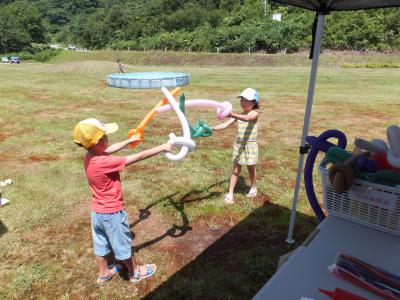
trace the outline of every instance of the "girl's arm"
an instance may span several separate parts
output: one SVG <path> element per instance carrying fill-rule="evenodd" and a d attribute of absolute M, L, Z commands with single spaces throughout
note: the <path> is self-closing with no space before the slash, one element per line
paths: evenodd
<path fill-rule="evenodd" d="M 246 115 L 241 114 L 237 114 L 232 112 L 230 115 L 232 118 L 243 121 L 253 121 L 258 119 L 259 113 L 256 111 L 252 111 Z"/>
<path fill-rule="evenodd" d="M 117 143 L 114 144 L 109 146 L 105 151 L 106 154 L 111 154 L 117 152 L 121 150 L 127 146 L 131 143 L 132 143 L 139 140 L 140 139 L 136 136 L 132 136 L 132 137 L 124 141 Z"/>
<path fill-rule="evenodd" d="M 226 122 L 222 123 L 214 127 L 211 128 L 215 131 L 216 131 L 225 129 L 237 121 L 235 120 L 237 119 L 231 118 Z"/>
<path fill-rule="evenodd" d="M 149 158 L 162 152 L 170 152 L 172 151 L 174 147 L 170 143 L 166 143 L 140 152 L 139 153 L 126 156 L 126 166 L 139 161 Z"/>

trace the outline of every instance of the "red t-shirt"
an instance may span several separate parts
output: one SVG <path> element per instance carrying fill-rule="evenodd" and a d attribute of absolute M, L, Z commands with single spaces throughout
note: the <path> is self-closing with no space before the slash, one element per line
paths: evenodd
<path fill-rule="evenodd" d="M 125 208 L 124 207 L 121 185 L 119 172 L 124 170 L 126 162 L 126 158 L 124 157 L 105 155 L 96 156 L 86 155 L 84 158 L 84 165 L 86 174 L 92 194 L 92 210 L 98 213 L 112 213 L 120 211 Z"/>

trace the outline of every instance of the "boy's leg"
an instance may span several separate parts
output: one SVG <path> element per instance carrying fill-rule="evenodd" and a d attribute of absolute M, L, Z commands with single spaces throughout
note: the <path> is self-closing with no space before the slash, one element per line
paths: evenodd
<path fill-rule="evenodd" d="M 129 258 L 131 259 L 122 260 L 122 261 L 127 269 L 128 273 L 130 274 L 134 274 L 139 272 L 140 276 L 144 276 L 147 275 L 147 265 L 139 265 L 135 262 L 133 258 Z"/>
<path fill-rule="evenodd" d="M 230 180 L 229 189 L 228 193 L 229 195 L 233 195 L 234 189 L 236 185 L 238 178 L 239 175 L 241 171 L 241 165 L 240 165 L 236 162 L 234 162 L 232 173 Z"/>
<path fill-rule="evenodd" d="M 99 269 L 100 277 L 105 277 L 110 276 L 110 271 L 108 267 L 108 262 L 107 258 L 106 258 L 110 251 L 109 242 L 108 244 L 106 233 L 102 229 L 101 223 L 102 215 L 92 211 L 91 216 L 91 228 L 94 248 L 95 260 L 97 264 Z"/>
<path fill-rule="evenodd" d="M 110 270 L 109 266 L 107 256 L 95 256 L 95 259 L 97 264 L 99 268 L 99 276 L 98 276 L 96 281 L 99 285 L 103 285 L 105 284 L 113 278 L 116 274 L 120 272 L 120 266 L 117 265 L 113 266 Z"/>
<path fill-rule="evenodd" d="M 116 259 L 122 262 L 126 267 L 130 277 L 134 277 L 133 274 L 139 274 L 138 277 L 142 279 L 153 275 L 156 269 L 156 265 L 147 265 L 139 266 L 134 260 L 132 256 L 132 242 L 130 229 L 127 215 L 124 210 L 115 214 L 115 218 L 113 220 L 113 226 L 114 230 L 109 233 L 108 237 L 110 242 Z"/>
<path fill-rule="evenodd" d="M 135 271 L 135 267 L 137 266 L 134 262 L 132 258 L 131 256 L 131 258 L 123 260 L 122 261 L 125 266 L 127 269 L 128 273 L 134 273 Z"/>
<path fill-rule="evenodd" d="M 99 268 L 99 272 L 100 276 L 109 276 L 113 274 L 110 274 L 110 270 L 108 266 L 108 262 L 105 256 L 95 256 L 95 260 Z"/>

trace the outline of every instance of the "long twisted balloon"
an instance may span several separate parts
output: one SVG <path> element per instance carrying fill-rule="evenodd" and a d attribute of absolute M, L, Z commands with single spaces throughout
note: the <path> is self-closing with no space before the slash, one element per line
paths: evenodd
<path fill-rule="evenodd" d="M 209 107 L 213 107 L 217 109 L 217 119 L 222 120 L 224 119 L 231 113 L 232 109 L 232 105 L 229 101 L 221 102 L 223 103 L 212 100 L 204 99 L 193 99 L 195 100 L 191 100 L 185 101 L 185 107 L 202 106 Z M 164 105 L 157 108 L 156 111 L 160 113 L 160 112 L 164 112 L 173 108 L 169 105 Z"/>
<path fill-rule="evenodd" d="M 183 132 L 183 137 L 177 137 L 174 133 L 170 133 L 169 138 L 169 142 L 175 146 L 180 147 L 180 151 L 178 154 L 166 153 L 165 156 L 170 160 L 176 161 L 180 160 L 186 156 L 188 152 L 193 150 L 196 146 L 195 142 L 191 138 L 189 125 L 187 119 L 183 113 L 180 109 L 178 104 L 170 92 L 163 86 L 161 89 L 171 106 L 177 115 L 179 119 L 182 126 Z"/>
<path fill-rule="evenodd" d="M 136 135 L 139 139 L 138 141 L 134 142 L 129 145 L 132 148 L 136 146 L 141 142 L 144 140 L 143 130 L 157 114 L 156 108 L 166 104 L 167 102 L 168 104 L 168 100 L 164 97 L 159 103 L 155 105 L 151 111 L 146 115 L 137 127 L 138 128 L 132 129 L 128 132 L 128 136 L 130 137 L 134 135 Z M 181 89 L 182 88 L 178 87 L 173 90 L 172 90 L 171 94 L 174 96 L 178 94 L 181 90 Z"/>
<path fill-rule="evenodd" d="M 309 202 L 313 209 L 316 215 L 318 220 L 321 221 L 325 218 L 325 216 L 319 204 L 315 194 L 313 182 L 313 168 L 318 152 L 321 151 L 326 153 L 331 146 L 336 146 L 332 143 L 328 142 L 329 138 L 338 138 L 338 146 L 345 149 L 347 144 L 347 139 L 344 133 L 338 130 L 327 130 L 321 134 L 317 137 L 313 136 L 307 136 L 306 141 L 311 145 L 311 149 L 308 154 L 304 170 L 304 179 L 306 191 Z"/>

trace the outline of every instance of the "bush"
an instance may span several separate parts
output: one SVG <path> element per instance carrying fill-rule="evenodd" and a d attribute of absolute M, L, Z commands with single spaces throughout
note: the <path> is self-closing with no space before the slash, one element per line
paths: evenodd
<path fill-rule="evenodd" d="M 30 52 L 26 51 L 22 51 L 15 55 L 18 56 L 19 56 L 19 57 L 22 61 L 31 60 L 34 58 L 34 54 Z"/>
<path fill-rule="evenodd" d="M 61 52 L 64 51 L 61 49 L 49 49 L 42 51 L 32 56 L 35 61 L 42 62 L 47 62 L 52 58 L 56 56 Z"/>
<path fill-rule="evenodd" d="M 138 46 L 136 41 L 132 40 L 123 40 L 119 41 L 113 41 L 107 44 L 107 47 L 117 50 L 133 50 L 137 49 Z"/>
<path fill-rule="evenodd" d="M 348 69 L 351 68 L 364 68 L 375 69 L 394 68 L 400 68 L 400 64 L 381 63 L 377 63 L 359 64 L 352 64 L 348 63 L 346 64 L 342 64 L 341 67 L 344 68 Z"/>

